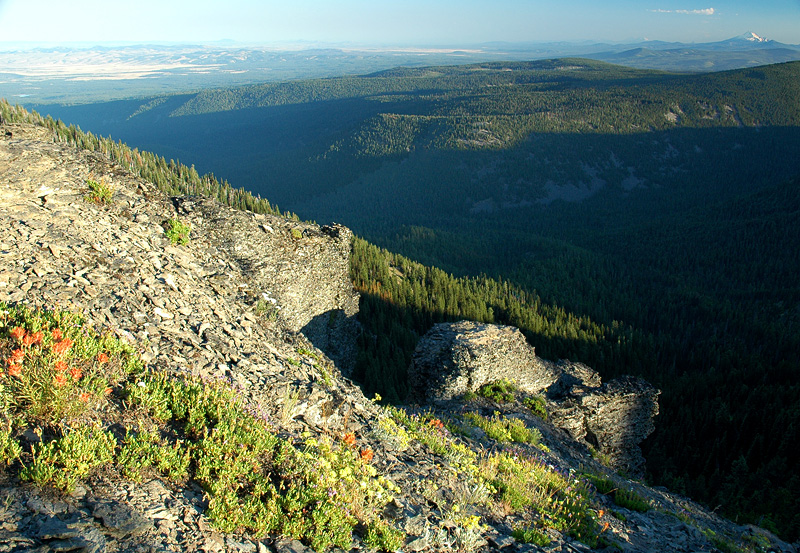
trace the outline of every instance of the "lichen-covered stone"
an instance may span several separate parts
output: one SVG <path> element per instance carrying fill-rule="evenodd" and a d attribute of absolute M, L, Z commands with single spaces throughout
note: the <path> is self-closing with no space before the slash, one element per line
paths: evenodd
<path fill-rule="evenodd" d="M 535 356 L 534 348 L 528 344 L 524 336 L 517 328 L 466 321 L 437 324 L 421 338 L 415 351 L 409 371 L 410 399 L 420 403 L 450 400 L 476 390 L 485 383 L 501 379 L 513 380 L 523 389 L 538 391 L 545 389 L 557 380 L 557 373 Z"/>

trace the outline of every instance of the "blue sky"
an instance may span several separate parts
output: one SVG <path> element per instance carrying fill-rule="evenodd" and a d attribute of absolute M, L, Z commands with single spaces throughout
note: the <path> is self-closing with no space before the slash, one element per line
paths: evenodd
<path fill-rule="evenodd" d="M 409 45 L 466 45 L 492 41 L 577 41 L 584 40 L 627 41 L 635 39 L 699 42 L 722 40 L 750 31 L 784 43 L 800 44 L 800 0 L 465 0 L 223 0 L 135 0 L 0 0 L 0 41 L 44 41 L 54 43 L 72 42 L 137 41 L 206 42 L 229 39 L 247 42 L 273 43 L 300 40 L 333 43 Z"/>

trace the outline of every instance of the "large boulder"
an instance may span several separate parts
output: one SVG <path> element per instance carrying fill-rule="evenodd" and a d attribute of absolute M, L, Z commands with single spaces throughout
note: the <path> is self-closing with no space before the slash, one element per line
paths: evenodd
<path fill-rule="evenodd" d="M 568 431 L 573 438 L 592 446 L 608 458 L 612 467 L 632 477 L 643 476 L 645 461 L 639 445 L 655 429 L 653 419 L 658 413 L 658 399 L 659 391 L 643 379 L 629 376 L 625 376 L 593 388 L 577 385 L 562 394 L 547 394 L 550 401 L 550 419 L 553 424 Z"/>
<path fill-rule="evenodd" d="M 466 321 L 437 324 L 421 338 L 415 351 L 409 371 L 410 400 L 420 403 L 446 401 L 462 396 L 467 392 L 473 392 L 486 383 L 501 379 L 514 380 L 523 389 L 542 390 L 557 381 L 557 375 L 535 355 L 534 349 L 517 328 Z"/>
<path fill-rule="evenodd" d="M 513 381 L 520 390 L 529 394 L 542 394 L 547 400 L 552 424 L 566 430 L 575 439 L 595 448 L 609 459 L 613 467 L 632 475 L 642 475 L 644 462 L 639 445 L 654 429 L 653 418 L 658 412 L 658 390 L 642 379 L 631 377 L 623 377 L 603 384 L 598 373 L 586 365 L 563 360 L 556 362 L 540 359 L 519 329 L 514 327 L 463 321 L 437 324 L 418 342 L 409 370 L 410 400 L 419 403 L 435 403 L 449 401 L 478 390 L 484 384 L 503 379 Z"/>

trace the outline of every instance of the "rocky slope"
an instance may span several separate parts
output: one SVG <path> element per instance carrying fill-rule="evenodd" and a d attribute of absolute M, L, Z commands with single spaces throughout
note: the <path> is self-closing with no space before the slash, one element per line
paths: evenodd
<path fill-rule="evenodd" d="M 143 361 L 153 370 L 225 380 L 256 405 L 281 435 L 300 442 L 310 437 L 355 435 L 374 452 L 373 466 L 402 490 L 383 512 L 405 535 L 403 550 L 588 551 L 587 545 L 550 527 L 546 546 L 517 543 L 511 529 L 528 520 L 494 503 L 471 498 L 479 493 L 463 470 L 465 451 L 483 454 L 506 447 L 474 428 L 461 438 L 442 431 L 448 445 L 443 451 L 419 440 L 412 431 L 399 431 L 389 412 L 369 400 L 342 373 L 351 361 L 357 299 L 346 279 L 350 232 L 342 227 L 319 227 L 269 216 L 242 213 L 200 198 L 170 198 L 102 157 L 55 142 L 48 131 L 40 127 L 8 124 L 0 126 L 0 301 L 84 312 L 96 328 L 108 328 L 140 349 Z M 95 474 L 66 496 L 20 481 L 9 467 L 0 476 L 0 552 L 23 551 L 306 551 L 308 546 L 288 537 L 217 532 L 206 514 L 208 495 L 192 481 L 181 486 L 157 476 L 137 485 L 110 471 Z M 542 466 L 571 478 L 580 471 L 590 471 L 640 495 L 650 508 L 643 513 L 615 504 L 609 495 L 595 494 L 591 508 L 602 538 L 597 547 L 627 551 L 713 551 L 723 543 L 746 550 L 795 550 L 759 529 L 738 526 L 679 496 L 623 478 L 593 459 L 582 436 L 560 429 L 532 414 L 518 398 L 500 405 L 482 397 L 468 403 L 448 398 L 422 421 L 461 421 L 464 412 L 499 413 L 538 430 L 545 448 L 516 444 L 519 455 L 536 455 Z M 191 240 L 186 246 L 172 245 L 164 235 L 163 222 L 176 216 L 192 224 Z M 114 188 L 113 202 L 103 206 L 85 201 L 87 179 L 104 180 Z M 467 525 L 460 509 L 481 522 Z M 356 534 L 352 549 L 368 549 Z M 548 408 L 557 420 L 558 401 L 552 400 Z M 22 440 L 36 441 L 35 435 L 25 434 Z"/>

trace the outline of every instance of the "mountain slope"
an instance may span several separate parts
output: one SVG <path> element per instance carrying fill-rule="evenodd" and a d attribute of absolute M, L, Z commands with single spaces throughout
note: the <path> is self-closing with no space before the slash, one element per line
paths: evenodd
<path fill-rule="evenodd" d="M 331 262 L 317 253 L 327 245 L 340 250 L 342 233 L 326 236 L 293 220 L 238 211 L 198 197 L 169 197 L 99 152 L 78 149 L 61 141 L 64 127 L 49 127 L 4 123 L 0 140 L 1 206 L 4 266 L 15 268 L 2 273 L 0 345 L 11 360 L 0 396 L 3 400 L 3 541 L 10 551 L 39 548 L 117 550 L 137 548 L 287 551 L 327 550 L 334 544 L 347 549 L 529 551 L 615 547 L 624 551 L 772 547 L 788 552 L 793 549 L 760 529 L 733 524 L 681 497 L 626 480 L 593 461 L 586 448 L 530 413 L 518 398 L 501 406 L 488 398 L 463 406 L 426 413 L 382 408 L 369 401 L 303 335 L 290 332 L 291 319 L 309 315 L 290 302 L 304 287 L 301 274 L 316 267 L 331 270 Z M 66 390 L 80 391 L 89 378 L 102 378 L 104 365 L 134 360 L 94 405 L 55 419 L 49 412 L 32 413 L 39 400 L 18 396 L 9 404 L 6 391 L 59 366 L 50 355 L 65 355 L 72 367 Z M 295 276 L 284 293 L 279 282 L 246 261 L 248 238 L 257 232 L 267 235 Z M 499 421 L 533 436 L 513 446 L 465 421 Z M 193 223 L 188 244 L 170 243 L 161 222 L 177 217 Z M 255 301 L 262 289 L 272 290 L 284 312 L 273 318 Z M 87 199 L 91 181 L 112 185 L 113 193 L 104 201 Z M 42 310 L 63 302 L 84 313 L 87 320 Z M 337 285 L 347 275 L 335 269 L 315 286 Z M 106 459 L 96 459 L 99 437 L 111 444 Z M 598 491 L 574 475 L 579 466 L 602 490 Z M 449 435 L 440 418 L 466 432 L 464 437 Z M 147 467 L 145 451 L 166 462 Z M 5 110 L 4 118 L 26 119 L 25 114 Z M 491 419 L 479 414 L 493 409 L 504 412 Z M 58 468 L 56 479 L 44 467 Z"/>
<path fill-rule="evenodd" d="M 376 244 L 445 270 L 440 274 L 377 252 L 364 283 L 371 309 L 361 314 L 376 339 L 364 339 L 359 377 L 369 389 L 402 395 L 403 376 L 417 339 L 435 322 L 464 313 L 481 320 L 509 323 L 512 317 L 492 295 L 497 290 L 572 314 L 571 324 L 548 330 L 517 322 L 537 348 L 594 365 L 605 377 L 633 371 L 663 386 L 663 414 L 647 447 L 654 478 L 753 520 L 770 520 L 787 536 L 798 536 L 797 479 L 798 468 L 785 430 L 796 428 L 798 395 L 792 376 L 798 364 L 798 321 L 796 209 L 792 200 L 800 168 L 797 63 L 706 75 L 674 75 L 635 71 L 579 59 L 545 62 L 490 64 L 451 68 L 399 69 L 368 76 L 207 92 L 158 104 L 119 105 L 120 121 L 140 110 L 125 126 L 147 141 L 169 138 L 168 150 L 209 164 L 209 168 L 300 212 L 304 217 L 344 222 Z M 467 277 L 487 274 L 501 280 L 457 281 L 446 273 Z M 742 472 L 751 476 L 743 490 L 735 484 Z M 63 113 L 92 112 L 89 106 Z"/>

